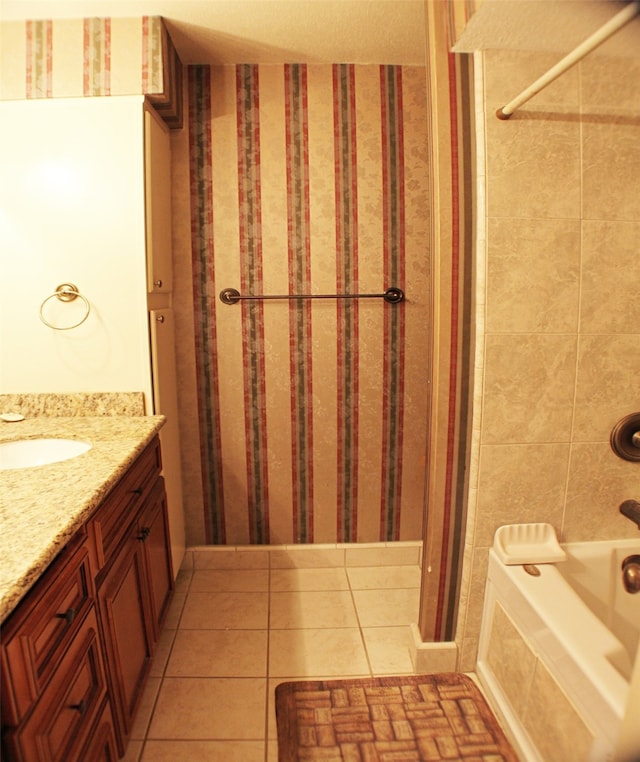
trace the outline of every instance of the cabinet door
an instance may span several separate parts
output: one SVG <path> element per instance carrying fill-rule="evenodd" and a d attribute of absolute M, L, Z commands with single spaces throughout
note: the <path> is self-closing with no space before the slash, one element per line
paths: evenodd
<path fill-rule="evenodd" d="M 98 597 L 104 635 L 111 694 L 113 699 L 119 746 L 123 752 L 134 718 L 151 661 L 153 645 L 150 635 L 150 623 L 151 619 L 144 551 L 143 538 L 139 538 L 136 524 L 98 590 Z"/>
<path fill-rule="evenodd" d="M 147 107 L 144 114 L 145 124 L 145 185 L 147 269 L 147 293 L 167 293 L 171 291 L 173 278 L 172 263 L 171 192 L 171 164 L 170 141 L 168 129 L 159 117 Z"/>
<path fill-rule="evenodd" d="M 152 630 L 154 643 L 159 638 L 161 625 L 170 602 L 173 588 L 173 578 L 169 540 L 166 496 L 163 479 L 159 478 L 147 501 L 147 505 L 141 516 L 139 523 L 139 536 L 144 537 L 143 548 L 148 578 Z"/>

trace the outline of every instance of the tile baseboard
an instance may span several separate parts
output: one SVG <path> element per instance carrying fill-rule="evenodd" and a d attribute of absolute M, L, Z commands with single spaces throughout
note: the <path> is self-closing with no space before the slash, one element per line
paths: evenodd
<path fill-rule="evenodd" d="M 315 544 L 303 545 L 297 544 L 283 545 L 193 546 L 186 549 L 182 569 L 262 569 L 317 568 L 360 566 L 386 566 L 421 565 L 422 553 L 422 541 L 404 541 L 403 542 Z"/>

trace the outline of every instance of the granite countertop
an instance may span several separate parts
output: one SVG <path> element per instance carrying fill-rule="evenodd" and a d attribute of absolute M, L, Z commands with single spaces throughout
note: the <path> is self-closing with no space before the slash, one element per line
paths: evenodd
<path fill-rule="evenodd" d="M 64 546 L 81 527 L 164 424 L 164 416 L 123 417 L 37 417 L 14 423 L 0 422 L 0 442 L 18 439 L 44 437 L 78 439 L 93 444 L 88 452 L 66 461 L 38 467 L 0 471 L 0 622 L 4 621 Z"/>

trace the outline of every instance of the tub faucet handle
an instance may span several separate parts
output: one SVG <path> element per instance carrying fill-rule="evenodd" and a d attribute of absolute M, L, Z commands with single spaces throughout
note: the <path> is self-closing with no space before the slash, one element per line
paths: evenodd
<path fill-rule="evenodd" d="M 640 501 L 631 499 L 623 502 L 620 506 L 620 512 L 632 521 L 636 523 L 640 530 Z"/>
<path fill-rule="evenodd" d="M 623 583 L 625 590 L 629 593 L 635 594 L 640 592 L 640 555 L 632 555 L 625 558 L 622 563 L 622 567 Z"/>

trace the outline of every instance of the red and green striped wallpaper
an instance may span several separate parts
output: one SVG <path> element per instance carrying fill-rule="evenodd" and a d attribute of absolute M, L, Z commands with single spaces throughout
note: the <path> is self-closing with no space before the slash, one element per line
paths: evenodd
<path fill-rule="evenodd" d="M 205 523 L 209 543 L 368 542 L 421 539 L 423 530 L 429 358 L 430 220 L 425 69 L 420 67 L 286 64 L 188 68 L 193 275 Z M 247 301 L 228 306 L 217 298 L 223 288 L 236 288 L 243 294 L 380 293 L 393 285 L 406 291 L 406 302 L 391 305 L 381 300 Z"/>

